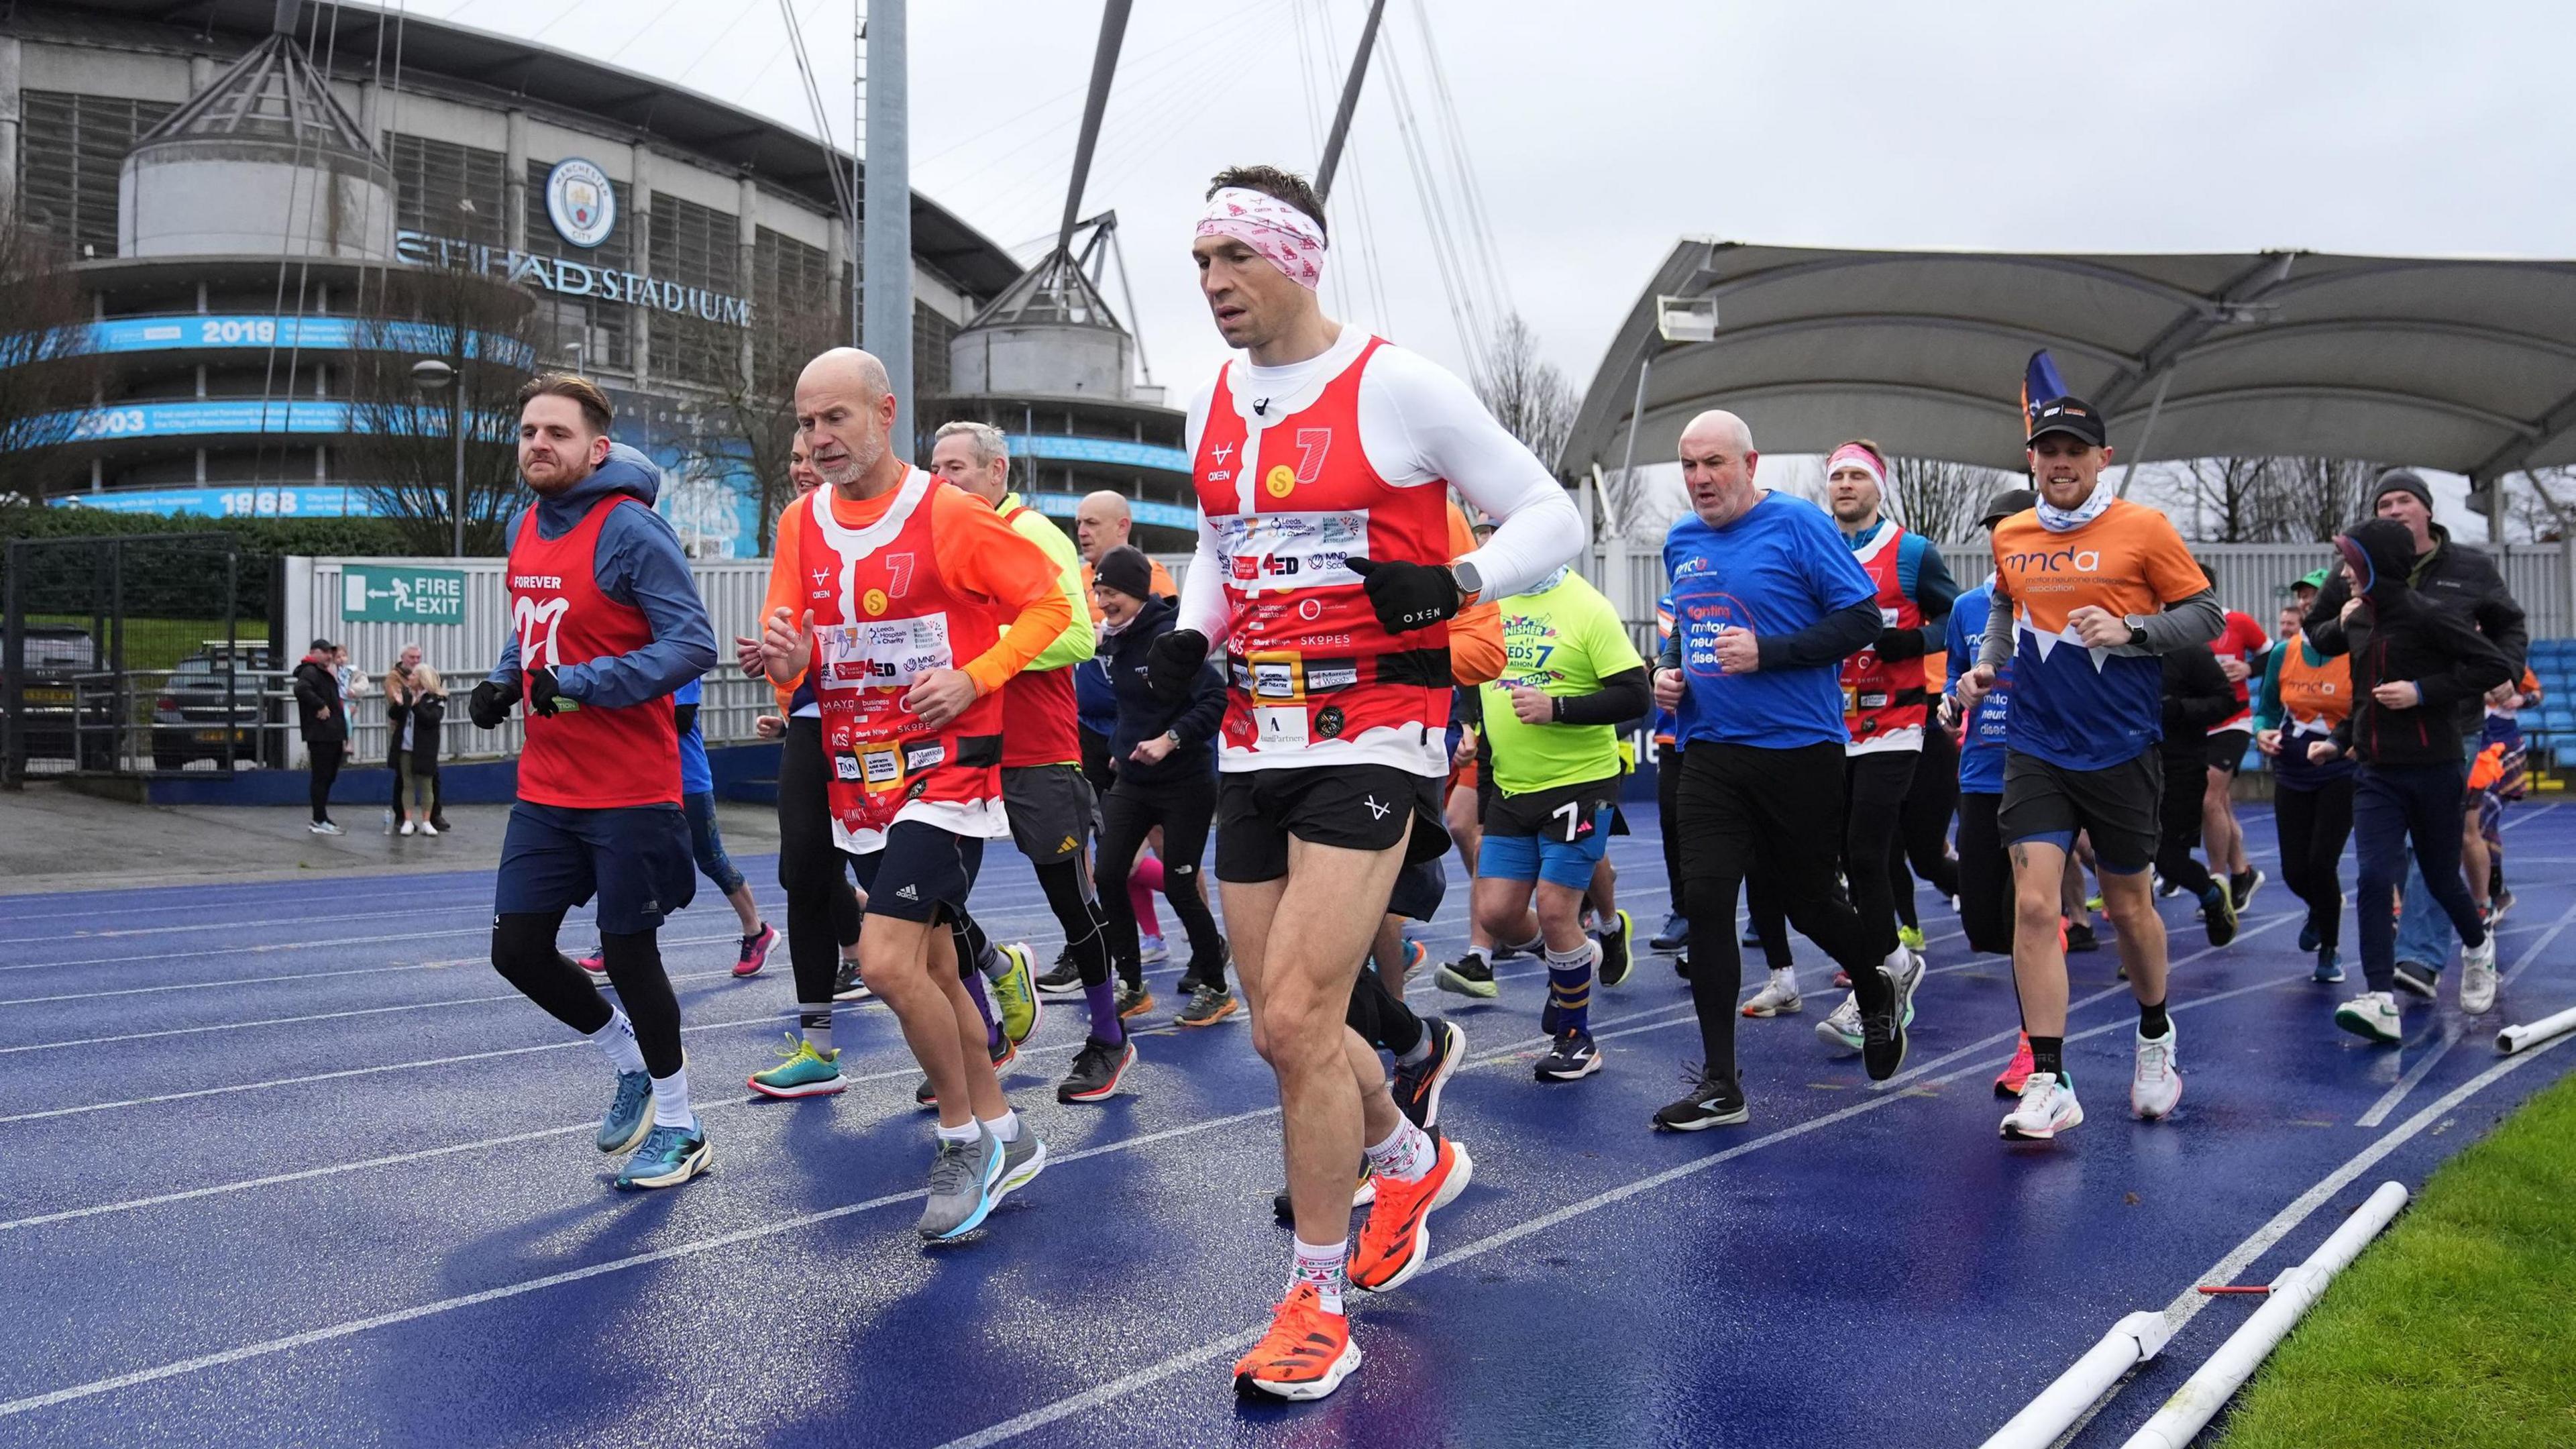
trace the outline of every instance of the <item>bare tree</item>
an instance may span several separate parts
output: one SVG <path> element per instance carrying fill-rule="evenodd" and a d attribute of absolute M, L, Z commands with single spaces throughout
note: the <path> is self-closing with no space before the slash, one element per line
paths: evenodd
<path fill-rule="evenodd" d="M 2528 471 L 2519 475 L 2524 486 L 2515 488 L 2509 476 L 2505 490 L 2508 522 L 2518 525 L 2535 542 L 2556 542 L 2576 534 L 2576 468 L 2549 468 Z"/>
<path fill-rule="evenodd" d="M 1571 385 L 1559 369 L 1540 355 L 1535 333 L 1516 312 L 1505 320 L 1497 334 L 1485 380 L 1479 387 L 1480 398 L 1504 428 L 1523 443 L 1546 467 L 1555 470 L 1572 427 L 1578 400 Z"/>
<path fill-rule="evenodd" d="M 2277 459 L 2277 477 L 2289 503 L 2286 511 L 2295 522 L 2297 530 L 2282 537 L 2297 541 L 2329 541 L 2367 513 L 2370 502 L 2369 489 L 2383 466 L 2370 462 L 2310 456 Z"/>
<path fill-rule="evenodd" d="M 1985 503 L 2001 490 L 2017 485 L 2018 475 L 1999 470 L 1939 460 L 1899 456 L 1891 458 L 1885 501 L 1888 512 L 1905 528 L 1945 544 L 1976 540 L 1977 524 Z"/>
<path fill-rule="evenodd" d="M 2156 490 L 2187 537 L 2206 542 L 2300 542 L 2329 540 L 2367 512 L 2369 485 L 2381 469 L 2376 463 L 2316 456 L 2272 457 L 2229 456 L 2195 459 L 2156 471 Z"/>
<path fill-rule="evenodd" d="M 97 401 L 109 373 L 105 360 L 89 347 L 84 324 L 89 315 L 66 248 L 45 230 L 23 224 L 15 215 L 0 215 L 0 455 L 6 455 L 8 489 L 35 500 L 63 475 L 66 449 L 80 438 L 84 420 Z"/>
<path fill-rule="evenodd" d="M 699 427 L 690 451 L 692 462 L 711 475 L 735 475 L 752 498 L 758 515 L 757 551 L 762 557 L 771 553 L 776 520 L 791 497 L 788 467 L 796 430 L 793 388 L 806 361 L 843 340 L 847 319 L 833 311 L 780 311 L 775 308 L 762 312 L 748 371 L 726 377 L 696 411 Z"/>
<path fill-rule="evenodd" d="M 468 554 L 490 555 L 502 552 L 507 521 L 526 501 L 516 466 L 517 391 L 533 371 L 539 338 L 530 297 L 500 282 L 460 270 L 428 268 L 386 273 L 379 306 L 362 324 L 348 389 L 355 440 L 348 448 L 349 474 L 367 494 L 377 515 L 396 521 L 410 547 L 427 556 L 447 553 L 450 546 L 459 399 L 463 426 L 465 544 Z M 413 364 L 431 357 L 449 363 L 454 379 L 445 391 L 424 394 L 412 375 Z"/>

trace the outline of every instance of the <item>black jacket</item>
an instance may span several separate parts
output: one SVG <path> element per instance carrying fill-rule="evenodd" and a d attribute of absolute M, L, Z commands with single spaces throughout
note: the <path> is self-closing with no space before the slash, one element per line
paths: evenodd
<path fill-rule="evenodd" d="M 403 727 L 407 718 L 413 725 L 412 768 L 416 774 L 427 775 L 435 772 L 439 754 L 440 729 L 447 705 L 444 695 L 422 695 L 407 705 L 397 702 L 389 690 L 386 708 L 388 727 L 388 765 L 398 765 Z"/>
<path fill-rule="evenodd" d="M 2360 608 L 2322 640 L 2312 628 L 2309 636 L 2322 654 L 2350 653 L 2354 710 L 2337 736 L 2363 762 L 2385 766 L 2460 763 L 2463 757 L 2461 706 L 2474 707 L 2481 694 L 2515 676 L 2506 654 L 2456 611 L 2408 584 L 2412 537 L 2397 522 L 2373 519 L 2358 526 L 2337 543 L 2365 555 L 2368 567 L 2355 569 L 2371 580 Z M 2418 706 L 2400 709 L 2380 705 L 2372 693 L 2381 683 L 2414 681 L 2422 694 Z M 2338 574 L 2329 590 L 2349 598 Z M 2514 635 L 2520 640 L 2521 613 L 2513 611 Z"/>
<path fill-rule="evenodd" d="M 2447 529 L 2437 523 L 2430 529 L 2436 545 L 2432 552 L 2410 558 L 2403 573 L 2420 600 L 2474 628 L 2503 655 L 2513 676 L 2518 678 L 2526 662 L 2528 635 L 2524 610 L 2511 596 L 2494 562 L 2481 550 L 2453 542 Z M 2330 575 L 2303 621 L 2304 632 L 2321 654 L 2360 654 L 2344 639 L 2339 616 L 2351 593 L 2339 570 Z M 2468 700 L 2454 708 L 2455 722 L 2462 730 L 2475 728 L 2481 716 L 2475 700 Z"/>
<path fill-rule="evenodd" d="M 348 739 L 345 703 L 340 696 L 338 679 L 330 664 L 317 656 L 308 655 L 296 666 L 291 675 L 297 708 L 299 730 L 305 743 L 342 743 Z"/>
<path fill-rule="evenodd" d="M 1137 616 L 1115 635 L 1103 634 L 1099 655 L 1110 677 L 1117 705 L 1117 720 L 1112 734 L 1111 763 L 1119 779 L 1145 784 L 1212 775 L 1214 741 L 1225 707 L 1225 683 L 1214 664 L 1202 668 L 1186 700 L 1172 707 L 1155 702 L 1146 682 L 1147 653 L 1152 642 L 1173 629 L 1176 610 L 1172 603 L 1158 598 L 1146 601 Z M 1150 764 L 1130 757 L 1138 743 L 1167 732 L 1176 732 L 1182 741 L 1162 762 Z"/>
<path fill-rule="evenodd" d="M 2227 679 L 2210 647 L 2202 642 L 2162 655 L 2163 753 L 2170 764 L 2187 761 L 2197 767 L 2205 761 L 2205 741 L 2210 728 L 2233 715 L 2239 708 L 2232 683 Z"/>

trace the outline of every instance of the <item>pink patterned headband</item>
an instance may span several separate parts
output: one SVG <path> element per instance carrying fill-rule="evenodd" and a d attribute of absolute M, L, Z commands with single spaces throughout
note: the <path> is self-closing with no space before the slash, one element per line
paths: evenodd
<path fill-rule="evenodd" d="M 1886 484 L 1885 469 L 1880 460 L 1867 449 L 1855 444 L 1845 444 L 1830 455 L 1825 468 L 1825 475 L 1829 480 L 1834 472 L 1846 467 L 1855 467 L 1869 474 L 1875 484 L 1884 490 Z"/>
<path fill-rule="evenodd" d="M 1244 243 L 1289 278 L 1310 289 L 1318 289 L 1327 242 L 1320 226 L 1302 211 L 1264 193 L 1240 187 L 1226 187 L 1215 192 L 1196 228 L 1195 236 L 1223 235 Z"/>

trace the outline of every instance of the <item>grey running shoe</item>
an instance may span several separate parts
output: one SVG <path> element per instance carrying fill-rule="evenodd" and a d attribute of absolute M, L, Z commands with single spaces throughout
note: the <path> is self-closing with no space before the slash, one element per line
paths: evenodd
<path fill-rule="evenodd" d="M 1187 1027 L 1200 1027 L 1212 1025 L 1236 1013 L 1239 1003 L 1225 987 L 1199 984 L 1191 993 L 1187 1003 L 1176 1019 L 1178 1024 Z"/>
<path fill-rule="evenodd" d="M 851 1002 L 869 999 L 873 994 L 863 981 L 860 970 L 856 962 L 843 958 L 837 967 L 832 999 L 837 1002 Z"/>
<path fill-rule="evenodd" d="M 1034 1129 L 1023 1120 L 1017 1138 L 1003 1146 L 1003 1162 L 1001 1174 L 992 1191 L 992 1197 L 996 1206 L 1006 1196 L 1034 1179 L 1046 1167 L 1049 1156 L 1047 1148 Z"/>
<path fill-rule="evenodd" d="M 971 1143 L 940 1139 L 929 1176 L 927 1202 L 916 1227 L 921 1236 L 932 1241 L 949 1241 L 980 1226 L 992 1208 L 1005 1160 L 1005 1148 L 987 1131 L 980 1130 Z"/>

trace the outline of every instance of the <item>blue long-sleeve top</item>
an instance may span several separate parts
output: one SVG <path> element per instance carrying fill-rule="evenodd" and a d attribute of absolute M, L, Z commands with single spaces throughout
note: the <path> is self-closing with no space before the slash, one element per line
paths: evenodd
<path fill-rule="evenodd" d="M 2011 660 L 1998 666 L 1996 684 L 1964 724 L 1960 746 L 1959 788 L 1964 793 L 2001 794 L 2011 698 Z M 1974 667 L 1991 617 L 1992 580 L 1957 596 L 1944 622 L 1944 644 L 1951 662 L 1945 692 L 1955 704 L 1960 677 Z"/>
<path fill-rule="evenodd" d="M 628 445 L 614 444 L 606 462 L 563 495 L 537 499 L 534 515 L 541 539 L 559 539 L 615 493 L 631 494 L 648 506 L 616 509 L 602 524 L 595 549 L 594 576 L 599 589 L 610 598 L 641 610 L 653 631 L 653 640 L 635 651 L 555 668 L 557 692 L 579 703 L 604 708 L 628 707 L 668 694 L 716 666 L 718 655 L 710 618 L 690 573 L 686 554 L 670 524 L 650 507 L 658 495 L 662 473 L 649 457 Z M 506 685 L 521 678 L 516 630 L 508 627 L 490 681 Z M 529 516 L 524 510 L 510 523 L 509 540 L 514 545 Z"/>

